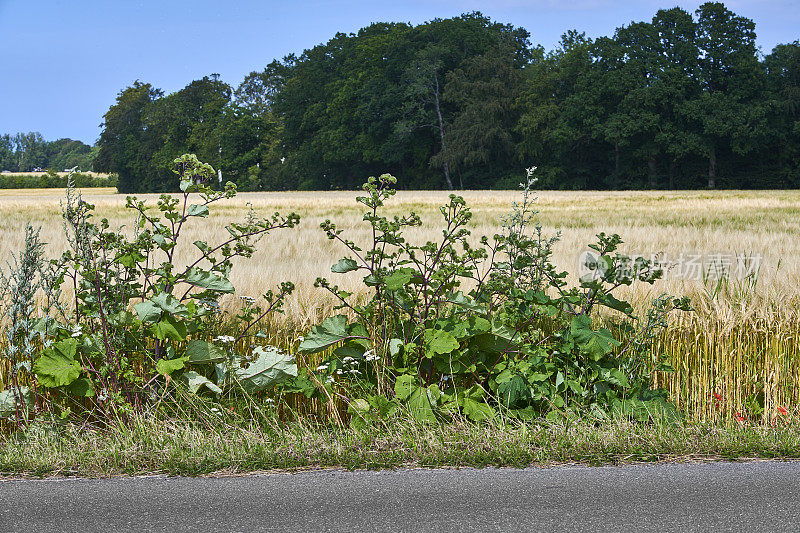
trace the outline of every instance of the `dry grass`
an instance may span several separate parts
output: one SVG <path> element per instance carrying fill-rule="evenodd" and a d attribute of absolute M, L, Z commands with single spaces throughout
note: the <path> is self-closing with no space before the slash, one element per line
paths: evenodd
<path fill-rule="evenodd" d="M 621 234 L 626 252 L 644 254 L 663 253 L 670 259 L 697 253 L 733 253 L 763 256 L 755 297 L 719 300 L 715 311 L 724 315 L 754 314 L 762 316 L 778 310 L 793 311 L 800 292 L 796 281 L 800 272 L 800 191 L 739 192 L 723 191 L 715 192 L 545 192 L 538 195 L 539 220 L 548 232 L 562 231 L 562 241 L 557 245 L 555 261 L 570 272 L 577 268 L 579 254 L 599 231 Z M 188 227 L 185 242 L 203 239 L 211 242 L 224 236 L 223 223 L 244 218 L 248 204 L 261 213 L 297 211 L 303 218 L 299 229 L 274 233 L 261 242 L 256 256 L 239 264 L 234 271 L 232 280 L 242 295 L 258 295 L 283 280 L 293 280 L 300 289 L 289 305 L 290 316 L 307 323 L 326 310 L 323 295 L 311 287 L 317 276 L 330 275 L 330 266 L 344 251 L 326 239 L 318 224 L 329 217 L 356 239 L 366 242 L 368 234 L 353 192 L 295 192 L 291 193 L 241 193 L 236 199 L 222 202 L 209 219 Z M 21 246 L 25 221 L 42 226 L 42 237 L 53 255 L 65 245 L 59 214 L 60 191 L 36 190 L 28 191 L 0 191 L 0 230 L 5 237 L 0 244 L 0 263 Z M 437 207 L 448 200 L 445 192 L 400 191 L 393 200 L 389 211 L 399 213 L 416 210 L 426 224 L 408 234 L 412 240 L 437 239 L 440 229 Z M 500 218 L 520 195 L 510 191 L 468 191 L 463 194 L 475 213 L 473 229 L 474 235 L 493 235 L 499 226 Z M 125 198 L 106 189 L 84 189 L 84 198 L 97 206 L 97 215 L 110 218 L 112 225 L 130 224 L 134 218 L 124 207 Z M 670 273 L 653 287 L 635 286 L 629 297 L 642 302 L 663 291 L 679 294 L 700 294 L 705 291 L 702 280 L 684 280 Z M 186 261 L 195 250 L 190 244 L 179 253 L 178 261 Z M 343 288 L 358 288 L 358 279 L 342 280 Z M 152 205 L 156 196 L 143 195 Z"/>
<path fill-rule="evenodd" d="M 699 279 L 681 279 L 670 273 L 654 286 L 635 286 L 626 295 L 640 308 L 660 292 L 693 296 L 699 313 L 681 318 L 661 340 L 661 349 L 670 356 L 678 373 L 663 377 L 681 405 L 704 417 L 744 410 L 747 400 L 763 389 L 768 417 L 777 406 L 800 406 L 800 340 L 800 322 L 798 318 L 800 259 L 800 191 L 685 191 L 675 192 L 544 192 L 538 195 L 539 220 L 548 232 L 563 232 L 554 257 L 557 264 L 574 272 L 579 255 L 597 232 L 618 233 L 625 239 L 624 251 L 634 254 L 664 253 L 670 259 L 699 253 L 746 254 L 763 257 L 755 286 L 734 280 L 717 293 Z M 248 203 L 264 216 L 275 211 L 299 213 L 303 219 L 298 229 L 275 232 L 260 243 L 258 254 L 236 266 L 231 279 L 241 295 L 256 296 L 286 279 L 299 287 L 287 305 L 287 315 L 300 329 L 331 312 L 331 302 L 322 291 L 312 288 L 316 276 L 331 276 L 329 267 L 344 253 L 319 230 L 320 221 L 330 218 L 356 242 L 366 242 L 368 234 L 353 192 L 297 192 L 289 193 L 244 193 L 212 210 L 212 217 L 187 228 L 185 243 L 199 239 L 215 242 L 224 237 L 223 223 L 245 217 Z M 0 263 L 21 247 L 25 221 L 42 227 L 41 234 L 53 256 L 65 246 L 58 209 L 62 191 L 0 191 Z M 447 201 L 447 193 L 402 191 L 393 199 L 388 211 L 399 214 L 414 210 L 422 216 L 425 225 L 408 233 L 411 240 L 435 239 L 440 235 L 438 206 Z M 496 233 L 501 217 L 520 194 L 508 191 L 469 191 L 462 194 L 474 211 L 473 233 L 479 235 Z M 83 198 L 97 206 L 97 215 L 109 218 L 114 226 L 132 223 L 132 215 L 123 208 L 126 198 L 107 189 L 86 189 Z M 358 277 L 335 280 L 346 290 L 361 288 Z M 178 262 L 185 262 L 193 251 L 191 245 L 178 253 Z M 719 408 L 710 400 L 715 391 L 725 398 Z M 153 205 L 156 196 L 144 196 Z M 226 305 L 236 305 L 234 297 Z"/>

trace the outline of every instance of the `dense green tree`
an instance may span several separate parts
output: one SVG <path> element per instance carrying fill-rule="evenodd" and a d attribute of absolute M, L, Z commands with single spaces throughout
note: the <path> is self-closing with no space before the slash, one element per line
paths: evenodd
<path fill-rule="evenodd" d="M 222 159 L 222 132 L 223 114 L 231 96 L 231 88 L 215 74 L 192 82 L 183 89 L 153 101 L 147 106 L 144 118 L 147 131 L 145 152 L 152 153 L 151 159 L 152 169 L 144 184 L 144 190 L 155 191 L 177 190 L 178 182 L 171 170 L 173 166 L 172 161 L 183 153 L 193 153 L 219 170 Z"/>
<path fill-rule="evenodd" d="M 756 99 L 763 85 L 762 67 L 758 62 L 755 40 L 755 25 L 751 20 L 736 15 L 719 2 L 707 2 L 697 9 L 697 45 L 700 53 L 699 66 L 699 77 L 701 92 L 698 97 L 687 103 L 686 112 L 697 120 L 698 142 L 697 151 L 708 159 L 707 187 L 716 188 L 720 153 L 732 152 L 745 154 L 755 149 L 759 140 L 759 131 L 766 127 L 766 108 Z"/>
<path fill-rule="evenodd" d="M 707 2 L 691 13 L 677 7 L 658 11 L 650 21 L 633 22 L 616 30 L 611 36 L 591 39 L 570 30 L 551 53 L 530 44 L 528 31 L 474 13 L 418 24 L 376 23 L 350 34 L 339 33 L 324 43 L 250 73 L 234 91 L 216 75 L 205 77 L 168 96 L 140 81 L 122 91 L 106 115 L 95 167 L 120 173 L 120 190 L 171 191 L 178 185 L 169 169 L 172 158 L 191 151 L 244 189 L 341 189 L 358 187 L 365 176 L 389 172 L 401 177 L 401 186 L 412 188 L 486 188 L 514 186 L 523 167 L 539 166 L 540 186 L 570 189 L 598 188 L 767 187 L 800 185 L 800 87 L 800 44 L 781 44 L 762 60 L 755 46 L 755 24 L 717 2 Z M 63 139 L 47 149 L 41 139 L 17 136 L 0 143 L 0 163 L 12 152 L 14 168 L 52 161 L 69 168 L 93 157 L 89 148 Z"/>
<path fill-rule="evenodd" d="M 772 134 L 772 146 L 781 186 L 800 187 L 800 40 L 795 42 L 776 46 L 764 61 L 769 92 L 769 99 L 772 103 L 770 122 L 770 130 Z"/>
<path fill-rule="evenodd" d="M 48 160 L 47 167 L 60 171 L 74 168 L 78 170 L 87 171 L 92 170 L 96 151 L 90 146 L 80 141 L 64 138 L 48 143 L 47 148 Z"/>
<path fill-rule="evenodd" d="M 31 171 L 35 168 L 47 168 L 47 143 L 39 132 L 30 132 L 28 133 L 17 133 L 13 140 L 15 147 L 15 154 L 17 161 L 17 169 L 21 172 Z"/>
<path fill-rule="evenodd" d="M 460 67 L 448 73 L 443 98 L 455 110 L 444 137 L 444 143 L 448 148 L 432 158 L 434 166 L 448 166 L 458 177 L 459 186 L 464 189 L 464 184 L 471 188 L 492 188 L 505 177 L 515 176 L 502 182 L 506 184 L 516 184 L 519 164 L 515 151 L 516 141 L 513 131 L 519 117 L 519 108 L 517 100 L 523 81 L 522 71 L 514 65 L 514 49 L 500 44 L 483 54 L 465 60 Z"/>
<path fill-rule="evenodd" d="M 653 93 L 653 101 L 660 118 L 660 127 L 655 137 L 655 141 L 667 162 L 668 174 L 668 188 L 675 189 L 677 167 L 692 154 L 694 147 L 699 145 L 698 135 L 691 126 L 691 119 L 683 113 L 686 103 L 696 98 L 700 92 L 699 75 L 699 50 L 696 42 L 697 26 L 689 12 L 677 7 L 658 11 L 652 20 L 659 42 L 656 73 L 657 77 Z"/>
<path fill-rule="evenodd" d="M 137 81 L 119 93 L 115 102 L 104 116 L 103 129 L 98 142 L 99 150 L 94 168 L 99 171 L 112 172 L 119 174 L 118 189 L 122 193 L 148 191 L 146 180 L 153 167 L 153 156 L 155 152 L 152 147 L 148 150 L 145 126 L 145 112 L 152 103 L 162 96 L 162 92 L 149 84 Z"/>
<path fill-rule="evenodd" d="M 594 140 L 585 127 L 586 117 L 598 108 L 593 103 L 594 91 L 584 95 L 585 79 L 592 66 L 592 50 L 594 43 L 583 34 L 573 30 L 564 34 L 557 49 L 547 54 L 539 54 L 525 70 L 527 83 L 520 98 L 522 114 L 516 129 L 521 137 L 517 150 L 525 166 L 538 166 L 542 187 L 577 189 L 598 187 L 596 167 L 593 163 L 595 151 L 593 147 Z M 593 97 L 588 101 L 585 96 Z"/>
<path fill-rule="evenodd" d="M 16 171 L 18 170 L 16 157 L 14 151 L 14 140 L 10 134 L 7 133 L 0 136 L 0 171 Z"/>

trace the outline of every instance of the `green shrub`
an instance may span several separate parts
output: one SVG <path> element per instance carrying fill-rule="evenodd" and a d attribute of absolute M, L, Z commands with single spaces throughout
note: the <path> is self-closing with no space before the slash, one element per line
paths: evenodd
<path fill-rule="evenodd" d="M 132 236 L 110 228 L 108 220 L 94 221 L 93 208 L 69 187 L 63 216 L 69 247 L 59 259 L 43 264 L 39 242 L 30 234 L 25 252 L 11 275 L 10 325 L 8 358 L 15 372 L 26 371 L 29 380 L 51 391 L 45 396 L 35 391 L 37 405 L 46 400 L 49 409 L 68 413 L 71 408 L 87 409 L 90 413 L 107 418 L 140 408 L 158 396 L 158 390 L 175 375 L 196 392 L 203 388 L 219 393 L 233 381 L 251 391 L 269 386 L 297 372 L 293 361 L 275 350 L 258 348 L 246 358 L 232 355 L 205 339 L 217 326 L 218 297 L 235 291 L 228 278 L 235 258 L 252 256 L 257 240 L 272 230 L 294 227 L 300 220 L 296 214 L 259 219 L 252 211 L 244 222 L 226 225 L 227 237 L 217 246 L 196 240 L 197 258 L 185 268 L 176 268 L 173 257 L 186 225 L 208 218 L 212 204 L 237 193 L 230 182 L 224 191 L 213 191 L 208 185 L 214 178 L 214 170 L 190 154 L 175 160 L 182 193 L 176 197 L 162 195 L 154 209 L 133 197 L 127 197 L 127 207 L 137 213 L 137 224 Z M 60 305 L 54 297 L 47 307 L 46 314 L 34 323 L 30 311 L 35 290 L 41 286 L 54 296 L 63 283 L 69 283 L 75 292 L 72 306 Z M 266 307 L 252 306 L 240 319 L 258 320 L 270 312 L 279 311 L 284 297 L 294 289 L 291 283 L 283 283 L 278 291 L 265 294 Z M 0 412 L 23 424 L 21 388 L 17 385 L 12 408 Z M 33 349 L 33 334 L 41 338 L 37 351 Z M 23 340 L 24 352 L 14 348 Z M 200 198 L 200 203 L 190 203 L 191 198 Z M 240 326 L 246 333 L 250 324 Z"/>
<path fill-rule="evenodd" d="M 301 373 L 298 389 L 325 399 L 333 396 L 334 388 L 344 385 L 349 393 L 349 410 L 355 420 L 379 417 L 402 403 L 407 405 L 417 419 L 431 421 L 460 413 L 475 421 L 493 417 L 500 411 L 517 418 L 558 417 L 570 410 L 603 418 L 617 414 L 641 419 L 672 412 L 663 391 L 652 389 L 645 361 L 655 329 L 664 325 L 664 316 L 675 309 L 688 309 L 688 301 L 661 295 L 643 321 L 637 320 L 630 305 L 614 297 L 614 290 L 637 281 L 651 284 L 662 274 L 649 260 L 633 260 L 617 251 L 622 240 L 616 235 L 599 234 L 592 248 L 591 274 L 581 278 L 577 286 L 567 287 L 567 273 L 556 270 L 549 258 L 558 237 L 545 238 L 540 226 L 532 224 L 531 169 L 523 200 L 504 220 L 501 234 L 472 241 L 468 227 L 472 214 L 462 198 L 451 194 L 449 203 L 440 209 L 443 217 L 442 239 L 438 242 L 410 243 L 403 230 L 422 224 L 417 214 L 390 218 L 380 214 L 385 202 L 394 195 L 395 178 L 386 174 L 365 183 L 366 194 L 356 200 L 366 208 L 364 218 L 372 227 L 372 241 L 362 245 L 352 242 L 332 221 L 321 224 L 328 237 L 342 244 L 350 253 L 331 268 L 334 273 L 360 272 L 373 297 L 364 305 L 356 304 L 351 295 L 321 277 L 316 283 L 334 295 L 349 313 L 335 316 L 310 329 L 300 346 L 301 353 L 332 352 L 318 369 Z M 593 314 L 602 309 L 612 311 L 623 338 L 615 338 L 610 329 L 594 326 Z"/>

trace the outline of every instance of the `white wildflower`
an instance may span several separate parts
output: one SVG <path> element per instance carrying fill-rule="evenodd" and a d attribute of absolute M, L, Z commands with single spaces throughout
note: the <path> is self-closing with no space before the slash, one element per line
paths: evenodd
<path fill-rule="evenodd" d="M 220 335 L 213 340 L 216 342 L 220 342 L 224 344 L 226 344 L 231 343 L 235 341 L 235 337 L 228 335 Z"/>
<path fill-rule="evenodd" d="M 73 327 L 71 333 L 71 337 L 74 338 L 81 336 L 82 332 L 82 325 L 78 324 L 74 326 Z"/>

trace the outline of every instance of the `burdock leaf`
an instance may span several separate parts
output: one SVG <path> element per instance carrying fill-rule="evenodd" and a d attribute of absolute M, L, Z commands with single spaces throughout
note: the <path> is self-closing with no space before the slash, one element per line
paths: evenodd
<path fill-rule="evenodd" d="M 189 270 L 185 278 L 186 282 L 192 285 L 213 291 L 225 293 L 233 293 L 235 289 L 232 283 L 226 278 L 211 272 L 205 271 L 196 267 Z"/>
<path fill-rule="evenodd" d="M 426 353 L 429 357 L 436 355 L 448 354 L 459 348 L 459 343 L 453 335 L 446 331 L 441 330 L 427 329 L 424 334 Z"/>
<path fill-rule="evenodd" d="M 299 346 L 299 350 L 304 353 L 314 353 L 322 351 L 339 342 L 351 338 L 360 338 L 366 335 L 353 334 L 352 328 L 348 328 L 347 317 L 343 315 L 338 315 L 328 318 L 318 325 L 312 327 L 310 331 L 305 335 L 304 339 Z"/>
<path fill-rule="evenodd" d="M 167 376 L 178 370 L 184 369 L 189 357 L 183 357 L 172 359 L 159 359 L 156 364 L 156 371 L 161 374 Z"/>
<path fill-rule="evenodd" d="M 339 260 L 336 264 L 331 267 L 331 271 L 335 273 L 345 273 L 359 269 L 358 264 L 355 260 L 348 258 L 344 258 Z"/>
<path fill-rule="evenodd" d="M 188 371 L 183 373 L 180 377 L 188 386 L 190 391 L 196 395 L 200 388 L 205 387 L 217 394 L 222 394 L 222 389 L 212 382 L 209 379 L 194 371 Z"/>
<path fill-rule="evenodd" d="M 238 368 L 235 372 L 235 377 L 246 391 L 251 393 L 264 390 L 297 375 L 297 366 L 294 361 L 287 357 L 284 353 L 273 347 L 255 347 L 254 353 L 258 358 L 246 368 Z"/>
<path fill-rule="evenodd" d="M 57 343 L 51 348 L 45 349 L 34 364 L 32 369 L 41 385 L 50 388 L 68 385 L 80 377 L 81 365 L 74 359 L 77 352 L 77 339 L 68 339 Z"/>
<path fill-rule="evenodd" d="M 8 388 L 0 393 L 0 418 L 4 418 L 16 415 L 16 398 L 14 390 Z M 18 389 L 23 404 L 22 408 L 30 408 L 33 403 L 33 395 L 28 387 L 23 386 Z"/>
<path fill-rule="evenodd" d="M 220 362 L 226 360 L 226 354 L 222 349 L 213 344 L 206 341 L 198 340 L 193 340 L 188 343 L 186 350 L 186 354 L 189 358 L 189 363 L 202 364 Z"/>
<path fill-rule="evenodd" d="M 187 216 L 193 216 L 204 217 L 202 218 L 208 217 L 209 213 L 209 208 L 204 205 L 191 204 L 188 208 L 187 212 Z"/>

